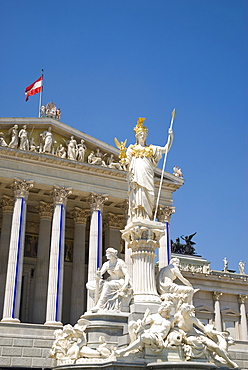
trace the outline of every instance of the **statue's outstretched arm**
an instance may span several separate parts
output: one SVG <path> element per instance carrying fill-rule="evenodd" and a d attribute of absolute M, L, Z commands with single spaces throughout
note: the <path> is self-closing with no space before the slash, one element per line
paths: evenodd
<path fill-rule="evenodd" d="M 174 137 L 173 130 L 170 128 L 168 131 L 168 139 L 166 145 L 162 148 L 162 152 L 164 153 L 169 151 L 172 145 Z"/>

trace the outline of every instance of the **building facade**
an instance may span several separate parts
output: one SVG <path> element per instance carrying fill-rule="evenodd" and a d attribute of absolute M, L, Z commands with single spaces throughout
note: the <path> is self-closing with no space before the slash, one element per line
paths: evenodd
<path fill-rule="evenodd" d="M 106 248 L 113 247 L 118 250 L 120 257 L 126 261 L 131 276 L 132 274 L 130 253 L 120 236 L 120 232 L 125 226 L 127 219 L 127 185 L 125 168 L 119 165 L 119 151 L 113 147 L 52 118 L 0 118 L 0 200 L 1 204 L 0 223 L 0 316 L 0 368 L 49 368 L 54 365 L 53 360 L 48 357 L 53 339 L 53 330 L 68 322 L 74 325 L 80 316 L 90 308 L 90 299 L 87 295 L 86 283 L 93 278 L 96 270 L 103 262 Z M 229 349 L 232 356 L 240 365 L 242 369 L 248 369 L 247 313 L 248 277 L 245 273 L 220 272 L 211 270 L 210 263 L 201 257 L 179 255 L 184 276 L 199 290 L 194 296 L 197 317 L 205 323 L 212 323 L 220 330 L 228 330 L 235 340 L 235 345 Z M 173 212 L 173 193 L 183 185 L 183 179 L 175 174 L 166 173 L 163 181 L 158 216 L 159 220 L 166 223 L 169 231 L 170 216 Z M 158 252 L 160 268 L 167 263 L 168 255 L 167 251 L 169 234 L 162 241 Z M 158 168 L 155 173 L 155 186 L 158 190 L 161 172 Z"/>

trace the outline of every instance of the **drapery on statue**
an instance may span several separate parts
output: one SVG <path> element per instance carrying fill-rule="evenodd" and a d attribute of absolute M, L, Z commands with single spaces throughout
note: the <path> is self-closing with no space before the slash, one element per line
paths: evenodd
<path fill-rule="evenodd" d="M 128 173 L 127 178 L 128 182 L 129 206 L 129 221 L 132 221 L 136 219 L 145 219 L 152 220 L 152 216 L 155 196 L 154 193 L 154 169 L 157 165 L 163 153 L 170 150 L 173 140 L 173 133 L 172 129 L 169 129 L 169 136 L 167 144 L 164 147 L 146 144 L 146 140 L 148 135 L 148 129 L 143 125 L 145 118 L 138 118 L 137 124 L 134 129 L 136 138 L 136 144 L 131 145 L 127 148 L 125 161 L 122 159 L 127 169 Z"/>
<path fill-rule="evenodd" d="M 94 296 L 96 305 L 91 310 L 92 312 L 96 312 L 100 310 L 113 310 L 111 311 L 121 310 L 121 306 L 124 299 L 131 295 L 132 291 L 130 283 L 126 265 L 124 261 L 117 257 L 118 251 L 113 248 L 108 248 L 106 251 L 106 256 L 108 261 L 103 264 L 101 269 L 96 272 L 95 282 L 88 282 L 86 286 L 89 290 Z M 107 272 L 109 276 L 107 280 L 103 280 L 103 276 Z"/>

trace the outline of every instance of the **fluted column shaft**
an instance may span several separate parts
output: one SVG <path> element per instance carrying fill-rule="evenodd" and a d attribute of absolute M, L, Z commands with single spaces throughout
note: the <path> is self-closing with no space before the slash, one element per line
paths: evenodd
<path fill-rule="evenodd" d="M 9 249 L 11 230 L 12 218 L 13 214 L 14 198 L 9 197 L 3 194 L 2 205 L 3 215 L 0 242 L 0 262 L 1 260 L 0 267 L 0 318 L 2 318 L 3 308 L 4 295 L 6 280 L 7 268 Z"/>
<path fill-rule="evenodd" d="M 129 275 L 131 283 L 133 279 L 133 264 L 131 256 L 132 254 L 132 250 L 133 249 L 129 248 L 129 244 L 127 241 L 123 241 L 125 242 L 125 261 L 127 268 L 127 269 Z M 125 200 L 122 205 L 121 207 L 123 210 L 125 215 L 126 221 L 126 225 L 128 222 L 128 217 L 129 201 L 127 200 Z"/>
<path fill-rule="evenodd" d="M 163 222 L 165 225 L 165 232 L 163 236 L 161 238 L 159 244 L 160 244 L 159 253 L 159 269 L 160 269 L 165 266 L 167 266 L 170 262 L 171 256 L 171 252 L 170 231 L 170 218 L 173 213 L 175 213 L 175 207 L 163 206 L 160 205 L 158 209 L 158 214 L 157 214 L 159 222 Z"/>
<path fill-rule="evenodd" d="M 222 331 L 222 323 L 220 307 L 220 303 L 219 299 L 222 294 L 221 292 L 214 291 L 216 292 L 213 292 L 214 306 L 215 319 L 214 317 L 215 326 L 218 331 Z"/>
<path fill-rule="evenodd" d="M 65 227 L 65 220 L 66 204 L 68 195 L 72 193 L 71 188 L 58 187 L 54 186 L 54 209 L 52 227 L 51 246 L 50 257 L 47 300 L 46 319 L 45 325 L 62 325 L 61 321 L 62 313 L 62 300 L 63 284 L 64 262 Z"/>
<path fill-rule="evenodd" d="M 27 200 L 29 191 L 29 189 L 33 187 L 33 182 L 23 180 L 15 179 L 12 189 L 13 189 L 15 198 L 13 216 L 12 221 L 10 242 L 8 264 L 6 280 L 5 294 L 3 312 L 3 322 L 20 322 L 19 317 L 21 293 L 22 276 L 23 266 L 24 244 L 25 237 L 26 217 Z"/>
<path fill-rule="evenodd" d="M 104 202 L 108 199 L 106 195 L 102 195 L 91 193 L 90 198 L 89 196 L 89 201 L 91 208 L 90 234 L 89 245 L 89 250 L 88 273 L 88 281 L 94 280 L 97 269 L 101 267 L 102 261 L 102 214 L 103 206 Z M 88 291 L 87 306 L 88 310 L 93 307 L 94 303 L 90 297 Z"/>
<path fill-rule="evenodd" d="M 245 300 L 246 298 L 247 300 L 248 296 L 243 295 L 239 295 L 238 302 L 239 300 L 240 308 L 240 332 L 241 340 L 247 341 L 248 337 L 247 328 L 247 321 L 245 305 Z"/>
<path fill-rule="evenodd" d="M 53 210 L 53 204 L 48 203 L 41 201 L 38 208 L 40 217 L 39 234 L 38 246 L 37 251 L 37 260 L 35 272 L 35 286 L 34 293 L 33 316 L 33 323 L 44 323 L 46 316 L 46 308 L 47 290 L 48 282 L 49 262 L 49 258 L 51 235 L 51 225 Z"/>
<path fill-rule="evenodd" d="M 74 233 L 73 256 L 72 283 L 71 292 L 71 305 L 70 320 L 71 324 L 75 324 L 79 318 L 84 312 L 86 308 L 85 305 L 85 232 L 87 219 L 90 214 L 91 213 L 87 210 L 75 207 L 72 214 L 74 221 Z"/>

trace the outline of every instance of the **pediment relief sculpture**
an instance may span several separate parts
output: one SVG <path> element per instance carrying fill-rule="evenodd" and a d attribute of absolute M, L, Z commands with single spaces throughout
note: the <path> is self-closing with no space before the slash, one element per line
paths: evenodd
<path fill-rule="evenodd" d="M 7 128 L 1 127 L 0 138 L 0 147 L 23 150 L 21 151 L 36 153 L 53 155 L 54 156 L 63 159 L 100 166 L 111 169 L 120 170 L 124 169 L 119 162 L 117 156 L 113 153 L 110 152 L 106 153 L 101 152 L 100 148 L 95 149 L 89 146 L 82 137 L 76 137 L 73 135 L 63 136 L 55 131 L 52 125 L 44 129 L 36 126 L 36 125 L 29 127 L 25 124 L 21 127 L 16 124 L 11 127 L 8 126 Z M 52 110 L 53 106 L 49 106 L 49 109 Z"/>

